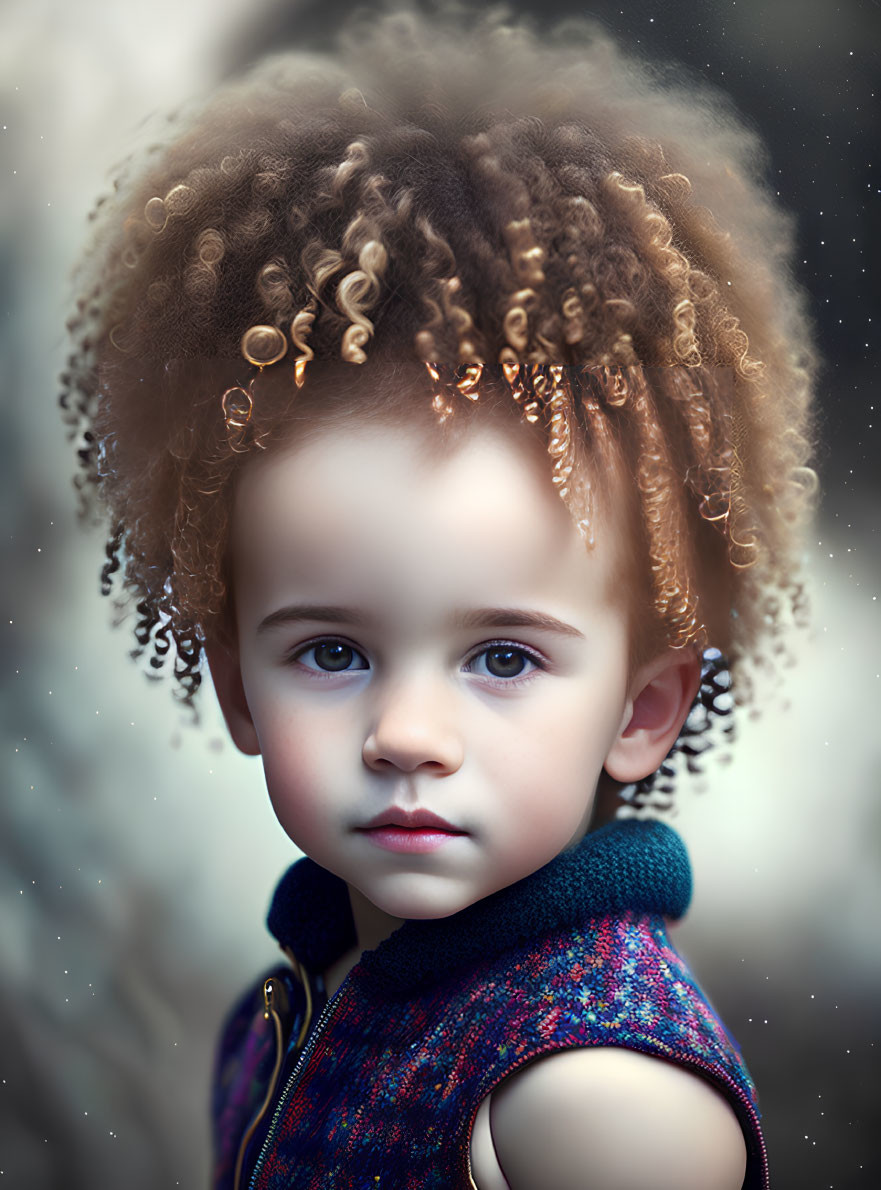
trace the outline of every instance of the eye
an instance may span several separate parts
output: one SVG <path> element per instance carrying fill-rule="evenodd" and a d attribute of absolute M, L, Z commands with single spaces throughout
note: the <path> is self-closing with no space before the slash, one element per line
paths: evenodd
<path fill-rule="evenodd" d="M 535 670 L 544 668 L 540 658 L 521 647 L 502 642 L 484 647 L 470 658 L 465 667 L 468 672 L 499 679 L 514 679 L 526 676 Z"/>
<path fill-rule="evenodd" d="M 292 658 L 307 669 L 331 673 L 337 673 L 364 670 L 368 668 L 368 663 L 362 654 L 352 646 L 343 641 L 330 639 L 313 642 L 298 650 Z"/>

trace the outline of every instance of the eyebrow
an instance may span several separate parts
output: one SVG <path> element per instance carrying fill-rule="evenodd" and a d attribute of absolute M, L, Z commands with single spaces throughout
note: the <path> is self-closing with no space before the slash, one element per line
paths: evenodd
<path fill-rule="evenodd" d="M 474 610 L 456 618 L 457 626 L 468 629 L 475 628 L 530 628 L 553 632 L 563 635 L 583 638 L 583 634 L 575 627 L 548 614 L 519 609 L 505 608 L 486 608 Z"/>
<path fill-rule="evenodd" d="M 257 635 L 277 627 L 299 622 L 344 623 L 356 626 L 363 626 L 366 622 L 364 617 L 350 609 L 336 606 L 302 604 L 283 607 L 267 615 L 257 627 Z"/>
<path fill-rule="evenodd" d="M 469 611 L 453 617 L 453 626 L 465 629 L 484 628 L 530 628 L 583 639 L 583 633 L 573 626 L 549 614 L 514 608 L 482 608 Z M 363 627 L 367 622 L 366 617 L 350 608 L 327 605 L 295 604 L 280 608 L 266 616 L 259 624 L 257 630 L 258 634 L 278 627 L 300 622 L 339 623 Z"/>

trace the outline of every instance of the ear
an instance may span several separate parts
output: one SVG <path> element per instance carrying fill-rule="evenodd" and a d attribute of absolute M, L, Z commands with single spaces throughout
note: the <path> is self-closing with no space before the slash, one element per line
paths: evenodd
<path fill-rule="evenodd" d="M 261 750 L 244 691 L 237 649 L 234 645 L 226 645 L 215 642 L 206 644 L 205 651 L 215 690 L 230 734 L 236 746 L 246 755 L 259 755 Z"/>
<path fill-rule="evenodd" d="M 695 650 L 669 650 L 640 668 L 634 676 L 620 731 L 605 761 L 605 769 L 615 780 L 627 784 L 643 779 L 659 767 L 677 738 L 699 688 L 701 668 L 700 656 Z"/>

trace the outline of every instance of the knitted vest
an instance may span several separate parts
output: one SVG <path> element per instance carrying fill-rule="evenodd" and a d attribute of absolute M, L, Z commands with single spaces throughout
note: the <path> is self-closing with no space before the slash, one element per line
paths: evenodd
<path fill-rule="evenodd" d="M 267 924 L 294 962 L 268 975 L 266 1000 L 257 984 L 231 1012 L 219 1049 L 213 1104 L 216 1190 L 245 1190 L 462 1190 L 471 1188 L 470 1134 L 480 1101 L 517 1067 L 552 1051 L 585 1046 L 623 1046 L 674 1062 L 709 1080 L 730 1102 L 742 1126 L 747 1148 L 746 1190 L 767 1190 L 768 1175 L 755 1089 L 737 1047 L 668 937 L 664 919 L 682 917 L 691 897 L 691 875 L 685 848 L 676 832 L 658 821 L 623 820 L 607 824 L 530 876 L 446 919 L 406 922 L 376 949 L 365 953 L 327 1003 L 319 974 L 356 942 L 345 884 L 305 858 L 290 868 L 276 889 Z"/>

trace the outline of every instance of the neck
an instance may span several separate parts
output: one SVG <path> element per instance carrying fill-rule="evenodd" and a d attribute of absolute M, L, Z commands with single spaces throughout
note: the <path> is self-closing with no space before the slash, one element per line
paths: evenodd
<path fill-rule="evenodd" d="M 333 995 L 348 973 L 356 964 L 364 951 L 374 949 L 400 926 L 404 920 L 385 913 L 368 900 L 360 890 L 348 883 L 348 890 L 357 940 L 356 945 L 344 954 L 324 972 L 326 990 L 328 997 Z"/>
<path fill-rule="evenodd" d="M 348 883 L 348 888 L 359 951 L 374 949 L 394 932 L 405 920 L 391 915 L 378 908 L 358 889 Z"/>

